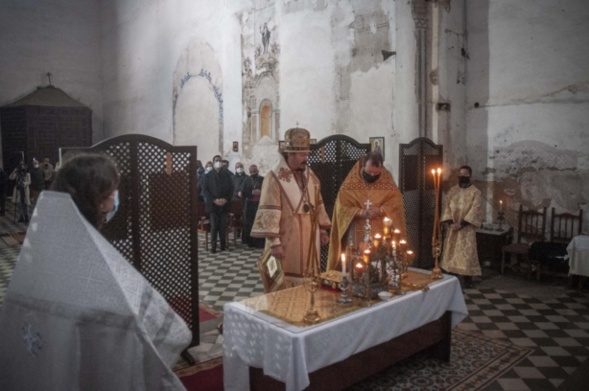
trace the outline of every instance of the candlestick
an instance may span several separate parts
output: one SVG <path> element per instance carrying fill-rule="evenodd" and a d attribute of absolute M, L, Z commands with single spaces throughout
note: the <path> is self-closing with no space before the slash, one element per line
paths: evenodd
<path fill-rule="evenodd" d="M 441 231 L 439 227 L 440 221 L 440 208 L 439 203 L 440 195 L 441 179 L 442 169 L 438 167 L 437 170 L 432 169 L 432 174 L 434 178 L 435 198 L 435 203 L 434 222 L 432 238 L 432 251 L 434 258 L 435 263 L 434 267 L 432 271 L 432 279 L 438 279 L 442 278 L 441 270 L 439 267 L 439 256 L 441 252 Z"/>
<path fill-rule="evenodd" d="M 383 225 L 390 228 L 392 225 L 392 220 L 390 218 L 386 217 L 384 217 L 383 221 Z"/>
<path fill-rule="evenodd" d="M 342 269 L 342 275 L 340 284 L 341 296 L 337 299 L 337 303 L 341 305 L 348 305 L 352 303 L 352 299 L 349 296 L 349 284 L 347 275 L 346 256 L 343 252 L 341 255 Z"/>

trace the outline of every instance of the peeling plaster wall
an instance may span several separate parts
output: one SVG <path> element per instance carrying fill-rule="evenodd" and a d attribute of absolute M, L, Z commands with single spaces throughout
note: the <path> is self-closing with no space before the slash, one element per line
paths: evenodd
<path fill-rule="evenodd" d="M 584 227 L 588 226 L 587 204 L 589 197 L 589 27 L 589 3 L 584 0 L 555 1 L 547 0 L 522 0 L 515 2 L 493 1 L 467 2 L 469 60 L 467 78 L 467 162 L 474 168 L 474 177 L 483 183 L 492 182 L 492 193 L 487 195 L 491 211 L 487 218 L 492 219 L 500 198 L 507 204 L 511 224 L 515 225 L 516 211 L 520 203 L 529 208 L 555 207 L 557 212 L 585 210 Z"/>

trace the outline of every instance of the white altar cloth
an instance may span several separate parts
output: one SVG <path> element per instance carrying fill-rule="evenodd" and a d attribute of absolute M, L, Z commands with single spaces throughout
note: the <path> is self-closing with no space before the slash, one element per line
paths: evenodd
<path fill-rule="evenodd" d="M 310 385 L 308 374 L 345 359 L 357 353 L 392 339 L 440 318 L 447 310 L 452 312 L 451 322 L 453 328 L 469 314 L 467 309 L 459 282 L 456 277 L 444 275 L 443 279 L 432 284 L 428 292 L 415 291 L 386 302 L 379 302 L 374 305 L 314 326 L 297 327 L 252 309 L 239 302 L 228 303 L 224 307 L 224 390 L 249 390 L 249 367 L 263 368 L 264 374 L 285 383 L 287 391 L 302 390 Z"/>
<path fill-rule="evenodd" d="M 569 274 L 589 276 L 589 235 L 578 235 L 573 238 L 567 247 L 567 250 L 569 258 Z"/>

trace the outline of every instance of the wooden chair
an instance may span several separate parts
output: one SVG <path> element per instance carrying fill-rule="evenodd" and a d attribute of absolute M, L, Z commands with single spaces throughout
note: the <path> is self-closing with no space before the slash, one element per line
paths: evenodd
<path fill-rule="evenodd" d="M 237 239 L 238 235 L 241 236 L 243 227 L 242 228 L 243 222 L 242 216 L 243 212 L 243 200 L 241 199 L 231 200 L 231 210 L 229 214 L 229 223 L 227 233 L 228 237 L 230 232 L 234 233 L 233 234 L 233 242 L 235 247 L 237 243 Z"/>
<path fill-rule="evenodd" d="M 531 210 L 524 210 L 520 203 L 518 217 L 518 225 L 517 242 L 502 247 L 502 251 L 501 274 L 503 274 L 506 267 L 522 270 L 526 268 L 530 277 L 533 271 L 533 267 L 534 260 L 529 258 L 529 248 L 532 243 L 537 241 L 541 242 L 545 240 L 546 220 L 546 213 L 547 209 L 545 206 L 541 211 Z M 511 262 L 511 255 L 516 255 L 516 263 Z"/>
<path fill-rule="evenodd" d="M 197 204 L 197 212 L 198 224 L 197 229 L 198 233 L 204 235 L 204 247 L 206 251 L 208 251 L 209 245 L 209 235 L 211 230 L 211 226 L 210 222 L 209 215 L 206 211 L 206 206 L 204 202 L 199 201 Z"/>
<path fill-rule="evenodd" d="M 583 212 L 581 208 L 578 214 L 565 213 L 555 213 L 555 208 L 552 208 L 550 231 L 550 240 L 545 247 L 538 249 L 539 254 L 537 258 L 538 265 L 536 275 L 538 282 L 542 275 L 550 275 L 558 277 L 568 277 L 568 271 L 569 267 L 566 258 L 567 252 L 566 248 L 574 236 L 579 235 L 582 231 Z"/>

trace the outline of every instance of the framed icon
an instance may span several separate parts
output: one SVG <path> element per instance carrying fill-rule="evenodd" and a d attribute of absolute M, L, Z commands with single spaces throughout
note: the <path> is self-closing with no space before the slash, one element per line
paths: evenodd
<path fill-rule="evenodd" d="M 384 161 L 385 156 L 384 143 L 385 142 L 384 137 L 370 137 L 369 140 L 371 147 L 371 152 L 379 152 L 382 156 Z"/>
<path fill-rule="evenodd" d="M 233 141 L 232 147 L 232 151 L 234 152 L 238 152 L 239 150 L 239 143 L 237 141 Z"/>

